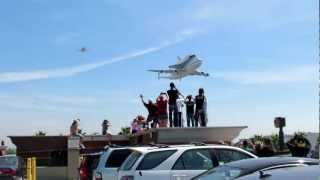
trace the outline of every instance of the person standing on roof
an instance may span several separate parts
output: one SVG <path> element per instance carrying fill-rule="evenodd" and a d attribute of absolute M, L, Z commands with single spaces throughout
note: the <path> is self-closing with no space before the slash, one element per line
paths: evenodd
<path fill-rule="evenodd" d="M 186 109 L 187 126 L 188 127 L 190 127 L 190 124 L 192 128 L 193 127 L 195 126 L 194 113 L 194 106 L 195 104 L 192 98 L 192 95 L 188 95 L 185 101 Z"/>
<path fill-rule="evenodd" d="M 207 112 L 206 113 L 207 106 L 207 102 L 206 98 L 204 94 L 204 89 L 202 88 L 199 89 L 199 93 L 195 98 L 196 109 L 195 114 L 195 126 L 198 127 L 198 124 L 199 122 L 201 127 L 206 127 L 207 123 L 207 116 L 206 118 Z M 200 123 L 199 121 L 200 119 Z"/>
<path fill-rule="evenodd" d="M 79 129 L 80 119 L 76 119 L 75 121 L 74 119 L 70 127 L 70 135 L 73 136 L 78 136 L 79 134 Z"/>
<path fill-rule="evenodd" d="M 141 100 L 144 105 L 148 111 L 147 123 L 152 122 L 151 125 L 152 128 L 156 128 L 158 123 L 159 117 L 159 113 L 157 105 L 152 102 L 152 100 L 149 100 L 148 103 L 145 102 L 143 98 L 143 95 L 140 95 Z"/>
<path fill-rule="evenodd" d="M 178 90 L 175 86 L 174 83 L 171 82 L 170 84 L 170 88 L 167 92 L 169 99 L 169 117 L 170 127 L 173 127 L 173 119 L 176 119 L 175 115 L 177 112 L 176 100 L 178 99 L 179 95 L 183 96 Z"/>
<path fill-rule="evenodd" d="M 173 120 L 175 120 L 174 122 L 174 126 L 177 127 L 183 127 L 182 112 L 184 104 L 184 99 L 179 96 L 178 95 L 178 99 L 176 101 L 176 105 L 177 109 L 176 114 L 175 116 L 177 117 Z"/>
<path fill-rule="evenodd" d="M 159 127 L 165 128 L 167 127 L 168 119 L 168 114 L 167 110 L 168 106 L 168 98 L 167 94 L 162 92 L 159 96 L 156 101 L 156 104 L 158 108 L 159 114 Z"/>
<path fill-rule="evenodd" d="M 108 130 L 111 125 L 110 121 L 108 120 L 104 120 L 102 124 L 102 135 L 108 135 Z"/>

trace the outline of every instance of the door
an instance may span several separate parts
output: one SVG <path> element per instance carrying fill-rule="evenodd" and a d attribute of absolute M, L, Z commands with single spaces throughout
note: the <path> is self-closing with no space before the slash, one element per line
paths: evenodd
<path fill-rule="evenodd" d="M 177 151 L 175 150 L 163 150 L 165 151 L 151 152 L 145 155 L 137 167 L 135 172 L 134 179 L 137 180 L 163 180 L 170 179 L 170 167 L 166 168 L 165 167 L 159 168 L 158 167 L 164 162 L 172 155 Z"/>
<path fill-rule="evenodd" d="M 166 180 L 170 179 L 170 171 L 168 170 L 139 170 L 135 171 L 134 180 Z"/>
<path fill-rule="evenodd" d="M 226 149 L 220 148 L 222 149 L 214 149 L 216 155 L 219 162 L 219 165 L 224 165 L 222 164 L 228 163 L 230 162 L 244 159 L 253 158 L 247 154 L 240 151 L 235 150 L 231 149 Z"/>
<path fill-rule="evenodd" d="M 171 180 L 188 180 L 206 171 L 207 170 L 212 168 L 216 166 L 216 162 L 214 161 L 215 157 L 213 153 L 210 149 L 191 149 L 193 150 L 188 150 L 183 153 L 178 159 L 172 169 L 171 174 Z"/>

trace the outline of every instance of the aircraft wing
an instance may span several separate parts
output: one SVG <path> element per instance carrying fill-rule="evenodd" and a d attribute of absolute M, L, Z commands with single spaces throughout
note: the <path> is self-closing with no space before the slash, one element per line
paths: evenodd
<path fill-rule="evenodd" d="M 147 70 L 151 72 L 164 73 L 173 73 L 178 72 L 176 70 L 172 70 L 168 69 L 169 70 Z"/>
<path fill-rule="evenodd" d="M 204 76 L 207 77 L 211 75 L 208 73 L 196 71 L 194 71 L 194 72 L 189 75 L 193 75 Z"/>

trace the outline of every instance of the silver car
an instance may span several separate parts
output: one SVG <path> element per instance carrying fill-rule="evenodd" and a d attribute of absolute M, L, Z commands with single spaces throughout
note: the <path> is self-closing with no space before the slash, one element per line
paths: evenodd
<path fill-rule="evenodd" d="M 301 167 L 281 168 L 264 171 L 257 172 L 246 176 L 244 176 L 236 180 L 262 180 L 260 179 L 267 180 L 319 180 L 320 178 L 320 166 L 299 166 Z"/>
<path fill-rule="evenodd" d="M 231 162 L 208 171 L 192 179 L 195 180 L 209 180 L 213 179 L 226 180 L 231 180 L 236 179 L 247 176 L 253 174 L 257 174 L 262 177 L 265 177 L 269 175 L 263 173 L 270 170 L 281 169 L 285 168 L 298 167 L 306 166 L 319 165 L 319 160 L 315 159 L 306 158 L 286 157 L 268 157 L 270 158 L 265 158 L 249 159 Z"/>

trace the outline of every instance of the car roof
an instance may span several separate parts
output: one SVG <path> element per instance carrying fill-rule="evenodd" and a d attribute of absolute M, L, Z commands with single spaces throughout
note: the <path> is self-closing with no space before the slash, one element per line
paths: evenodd
<path fill-rule="evenodd" d="M 307 166 L 303 167 L 299 167 L 285 168 L 276 169 L 268 171 L 264 173 L 268 177 L 265 179 L 272 180 L 279 180 L 288 179 L 292 180 L 311 179 L 318 179 L 320 175 L 320 166 Z M 251 175 L 244 176 L 239 178 L 239 180 L 253 180 L 257 179 L 258 174 L 249 174 Z"/>
<path fill-rule="evenodd" d="M 240 148 L 224 145 L 214 145 L 210 144 L 206 145 L 193 145 L 188 144 L 186 145 L 156 145 L 152 146 L 136 147 L 131 147 L 132 150 L 137 151 L 144 154 L 146 153 L 153 152 L 168 150 L 182 150 L 195 149 L 212 148 L 216 148 L 233 149 L 238 149 Z"/>
<path fill-rule="evenodd" d="M 314 165 L 319 164 L 320 161 L 316 159 L 307 158 L 291 157 L 269 157 L 265 158 L 259 158 L 253 159 L 255 158 L 242 160 L 232 162 L 225 164 L 225 166 L 234 167 L 247 170 L 252 172 L 270 167 L 274 166 L 278 166 L 286 164 L 312 164 Z"/>

